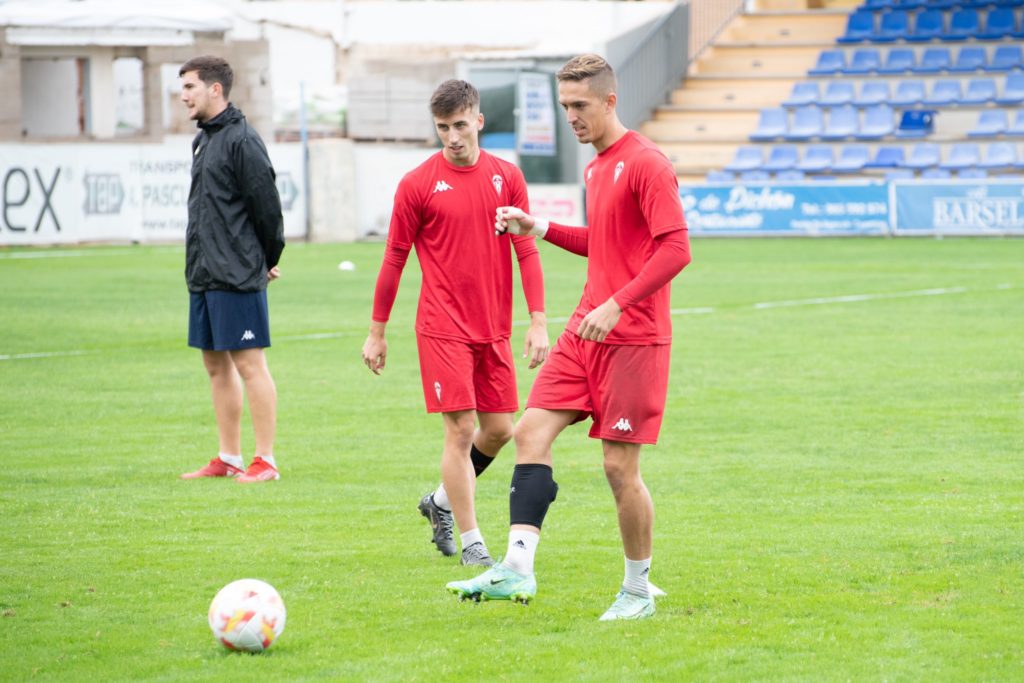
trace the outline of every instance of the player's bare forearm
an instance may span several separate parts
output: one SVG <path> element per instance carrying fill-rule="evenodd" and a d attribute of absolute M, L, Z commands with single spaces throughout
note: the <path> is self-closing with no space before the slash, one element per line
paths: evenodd
<path fill-rule="evenodd" d="M 550 348 L 550 342 L 547 330 L 547 324 L 545 312 L 531 312 L 531 321 L 526 336 L 523 358 L 529 358 L 529 368 L 534 369 L 547 359 Z"/>
<path fill-rule="evenodd" d="M 362 350 L 363 362 L 374 374 L 379 375 L 381 370 L 385 367 L 387 352 L 387 343 L 385 337 L 386 322 L 372 321 L 370 327 L 369 333 Z"/>
<path fill-rule="evenodd" d="M 584 340 L 602 342 L 616 325 L 621 317 L 622 309 L 613 298 L 609 298 L 607 301 L 590 311 L 582 320 L 577 330 L 577 334 Z"/>

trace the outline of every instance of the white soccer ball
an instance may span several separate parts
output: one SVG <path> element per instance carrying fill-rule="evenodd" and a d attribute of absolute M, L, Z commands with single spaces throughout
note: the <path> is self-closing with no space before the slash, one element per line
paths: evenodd
<path fill-rule="evenodd" d="M 268 583 L 254 579 L 242 579 L 230 583 L 219 591 L 211 603 L 208 615 L 208 622 L 216 640 L 229 649 L 250 652 L 261 652 L 269 648 L 285 629 L 286 609 L 278 592 Z"/>

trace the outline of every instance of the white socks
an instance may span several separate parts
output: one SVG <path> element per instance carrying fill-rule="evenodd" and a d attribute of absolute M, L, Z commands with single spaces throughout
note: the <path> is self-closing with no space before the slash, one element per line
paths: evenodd
<path fill-rule="evenodd" d="M 241 455 L 230 455 L 223 453 L 219 453 L 219 457 L 221 461 L 238 469 L 244 470 L 244 463 Z"/>
<path fill-rule="evenodd" d="M 539 540 L 539 534 L 529 531 L 512 529 L 509 533 L 509 539 L 507 552 L 501 564 L 521 575 L 529 575 L 534 573 L 534 559 Z"/>
<path fill-rule="evenodd" d="M 649 578 L 651 558 L 644 560 L 631 560 L 625 557 L 625 575 L 623 583 L 623 587 L 627 592 L 645 597 L 649 597 L 651 592 L 649 588 Z"/>
<path fill-rule="evenodd" d="M 276 463 L 273 455 L 261 455 L 260 458 L 276 470 Z"/>
<path fill-rule="evenodd" d="M 460 534 L 461 546 L 463 550 L 476 543 L 483 543 L 483 538 L 480 530 L 477 528 Z"/>
<path fill-rule="evenodd" d="M 447 511 L 451 511 L 451 507 L 443 483 L 438 486 L 436 491 L 432 494 L 432 498 L 435 505 Z"/>

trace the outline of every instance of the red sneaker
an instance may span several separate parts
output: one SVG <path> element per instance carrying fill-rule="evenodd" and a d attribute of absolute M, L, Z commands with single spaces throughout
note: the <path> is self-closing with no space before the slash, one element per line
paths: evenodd
<path fill-rule="evenodd" d="M 206 466 L 198 470 L 180 475 L 180 479 L 190 479 L 210 477 L 237 477 L 245 473 L 242 470 L 225 462 L 218 457 L 214 457 Z"/>
<path fill-rule="evenodd" d="M 280 474 L 274 467 L 257 455 L 243 475 L 238 477 L 237 481 L 240 483 L 249 483 L 276 480 L 280 479 Z"/>

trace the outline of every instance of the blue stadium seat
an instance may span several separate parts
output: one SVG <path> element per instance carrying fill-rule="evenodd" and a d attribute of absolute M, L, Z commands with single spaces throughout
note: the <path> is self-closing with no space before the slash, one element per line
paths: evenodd
<path fill-rule="evenodd" d="M 833 165 L 832 171 L 839 173 L 853 173 L 861 171 L 869 160 L 870 156 L 868 147 L 864 145 L 847 145 L 842 148 L 837 159 Z"/>
<path fill-rule="evenodd" d="M 761 168 L 764 171 L 779 171 L 792 168 L 795 166 L 799 158 L 799 154 L 797 148 L 793 145 L 777 145 L 772 148 L 767 159 Z"/>
<path fill-rule="evenodd" d="M 985 48 L 976 46 L 965 46 L 959 50 L 955 63 L 948 69 L 953 72 L 972 72 L 985 69 L 987 58 Z"/>
<path fill-rule="evenodd" d="M 990 78 L 978 78 L 969 80 L 967 88 L 961 102 L 963 104 L 973 105 L 984 104 L 995 100 L 997 94 L 995 81 Z"/>
<path fill-rule="evenodd" d="M 977 165 L 981 168 L 989 169 L 1004 168 L 1010 168 L 1014 166 L 1017 161 L 1016 144 L 1007 142 L 995 142 L 989 144 L 986 149 L 984 159 Z"/>
<path fill-rule="evenodd" d="M 803 141 L 819 136 L 822 132 L 824 124 L 822 109 L 813 105 L 808 105 L 794 110 L 793 122 L 784 137 L 791 141 Z"/>
<path fill-rule="evenodd" d="M 895 132 L 896 137 L 905 138 L 918 138 L 925 137 L 933 132 L 934 125 L 935 111 L 927 110 L 910 110 L 902 112 L 900 123 Z"/>
<path fill-rule="evenodd" d="M 967 134 L 969 138 L 997 136 L 1005 132 L 1008 127 L 1008 117 L 1005 109 L 986 109 L 981 112 L 975 126 Z"/>
<path fill-rule="evenodd" d="M 872 37 L 872 40 L 876 42 L 892 42 L 903 39 L 909 34 L 909 17 L 906 11 L 901 9 L 895 9 L 882 15 L 878 30 Z"/>
<path fill-rule="evenodd" d="M 801 181 L 805 180 L 805 175 L 803 171 L 795 169 L 787 169 L 776 173 L 775 178 L 778 181 Z"/>
<path fill-rule="evenodd" d="M 1024 0 L 994 0 L 994 4 L 998 6 L 1011 7 L 1024 7 Z"/>
<path fill-rule="evenodd" d="M 1024 109 L 1017 111 L 1013 122 L 1006 129 L 1005 134 L 1013 136 L 1024 136 Z"/>
<path fill-rule="evenodd" d="M 949 179 L 952 177 L 951 171 L 940 168 L 927 168 L 921 172 L 920 178 L 925 179 L 938 180 Z"/>
<path fill-rule="evenodd" d="M 874 12 L 870 11 L 859 10 L 851 13 L 848 18 L 845 34 L 837 38 L 837 42 L 842 43 L 852 43 L 863 42 L 871 39 L 875 35 Z"/>
<path fill-rule="evenodd" d="M 755 141 L 771 141 L 782 137 L 785 135 L 788 125 L 788 118 L 786 110 L 782 108 L 769 108 L 761 111 L 757 129 L 749 135 L 750 140 Z"/>
<path fill-rule="evenodd" d="M 985 28 L 975 36 L 983 40 L 998 40 L 1003 38 L 1012 36 L 1016 31 L 1016 23 L 1013 9 L 1008 7 L 989 9 L 986 17 Z"/>
<path fill-rule="evenodd" d="M 906 9 L 915 9 L 924 7 L 928 4 L 929 0 L 894 0 L 894 7 Z"/>
<path fill-rule="evenodd" d="M 1016 68 L 1020 68 L 1024 62 L 1024 52 L 1020 45 L 1005 45 L 996 47 L 991 61 L 986 68 L 987 71 L 1009 71 Z"/>
<path fill-rule="evenodd" d="M 962 8 L 952 12 L 948 29 L 939 37 L 945 41 L 962 41 L 967 39 L 976 37 L 980 32 L 980 18 L 977 9 L 971 8 Z"/>
<path fill-rule="evenodd" d="M 935 48 L 927 48 L 924 52 L 919 63 L 913 70 L 916 73 L 936 73 L 950 68 L 951 64 L 951 56 L 948 47 L 937 47 Z"/>
<path fill-rule="evenodd" d="M 941 149 L 938 144 L 929 143 L 919 144 L 914 146 L 909 157 L 904 161 L 904 167 L 915 169 L 923 169 L 938 166 L 941 160 Z"/>
<path fill-rule="evenodd" d="M 759 182 L 771 180 L 771 176 L 768 172 L 760 170 L 743 171 L 739 176 L 739 180 L 746 182 Z"/>
<path fill-rule="evenodd" d="M 732 172 L 721 170 L 711 170 L 706 174 L 705 181 L 713 183 L 725 183 L 734 182 L 736 178 Z"/>
<path fill-rule="evenodd" d="M 841 71 L 846 74 L 857 75 L 870 73 L 877 70 L 881 64 L 881 58 L 877 49 L 873 48 L 862 48 L 854 51 L 853 55 L 848 65 Z"/>
<path fill-rule="evenodd" d="M 984 179 L 988 177 L 988 173 L 987 170 L 979 168 L 966 168 L 961 170 L 957 173 L 957 177 L 961 179 Z"/>
<path fill-rule="evenodd" d="M 931 91 L 924 99 L 924 104 L 936 106 L 945 106 L 949 105 L 960 104 L 962 97 L 960 82 L 959 80 L 944 79 L 933 82 Z"/>
<path fill-rule="evenodd" d="M 866 168 L 898 168 L 903 167 L 905 160 L 905 153 L 903 147 L 893 146 L 880 146 L 876 151 L 874 158 L 866 164 Z"/>
<path fill-rule="evenodd" d="M 927 9 L 917 14 L 915 18 L 913 30 L 908 33 L 906 40 L 914 42 L 924 42 L 939 38 L 944 34 L 944 13 L 939 9 Z"/>
<path fill-rule="evenodd" d="M 794 85 L 790 95 L 783 103 L 784 106 L 791 107 L 802 106 L 812 104 L 818 104 L 820 96 L 818 83 L 811 81 L 798 81 Z"/>
<path fill-rule="evenodd" d="M 877 69 L 878 73 L 883 74 L 901 74 L 912 70 L 916 63 L 916 57 L 915 53 L 912 49 L 904 48 L 892 48 L 888 50 L 884 64 Z"/>
<path fill-rule="evenodd" d="M 841 50 L 825 50 L 820 53 L 815 66 L 808 70 L 808 75 L 833 75 L 841 72 L 845 65 L 845 53 Z"/>
<path fill-rule="evenodd" d="M 996 103 L 1004 106 L 1021 104 L 1024 100 L 1024 72 L 1012 72 L 1007 75 L 1002 94 L 996 97 Z"/>
<path fill-rule="evenodd" d="M 857 96 L 854 100 L 854 104 L 860 107 L 864 107 L 888 102 L 890 97 L 889 85 L 887 81 L 881 80 L 876 81 L 867 81 L 863 83 Z"/>
<path fill-rule="evenodd" d="M 925 97 L 925 85 L 923 81 L 917 80 L 906 80 L 898 82 L 895 92 L 888 102 L 894 106 L 912 106 L 921 103 Z"/>
<path fill-rule="evenodd" d="M 879 139 L 892 134 L 894 130 L 894 112 L 892 108 L 884 103 L 866 109 L 864 115 L 864 121 L 855 138 L 862 140 Z"/>
<path fill-rule="evenodd" d="M 858 129 L 858 112 L 856 108 L 851 105 L 847 104 L 830 110 L 827 125 L 821 133 L 822 140 L 841 140 L 854 137 Z"/>
<path fill-rule="evenodd" d="M 853 100 L 855 93 L 854 85 L 851 81 L 841 80 L 832 80 L 827 84 L 824 92 L 819 101 L 820 105 L 831 106 L 836 106 L 849 103 Z"/>
<path fill-rule="evenodd" d="M 952 146 L 950 154 L 948 158 L 940 164 L 941 168 L 951 169 L 955 170 L 977 166 L 980 160 L 980 152 L 977 143 L 957 143 Z"/>
<path fill-rule="evenodd" d="M 758 146 L 741 146 L 736 151 L 733 160 L 725 166 L 725 170 L 732 171 L 743 171 L 760 169 L 764 162 L 762 148 Z"/>
<path fill-rule="evenodd" d="M 829 145 L 812 145 L 807 148 L 803 156 L 797 163 L 796 168 L 805 172 L 812 172 L 810 173 L 822 172 L 831 170 L 833 163 L 833 148 Z"/>

